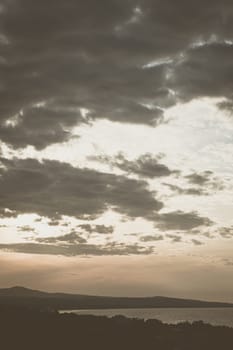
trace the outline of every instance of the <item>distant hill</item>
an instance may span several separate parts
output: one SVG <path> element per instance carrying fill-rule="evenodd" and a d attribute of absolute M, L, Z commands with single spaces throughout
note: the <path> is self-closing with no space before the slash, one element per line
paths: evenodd
<path fill-rule="evenodd" d="M 56 293 L 49 293 L 16 286 L 11 288 L 0 289 L 0 304 L 9 305 L 20 305 L 38 308 L 42 309 L 46 308 L 59 310 L 84 309 L 99 309 L 122 308 L 205 308 L 209 307 L 213 308 L 226 307 L 233 307 L 232 303 L 212 302 L 165 297 L 161 296 L 147 297 L 119 297 L 95 296 L 74 294 Z"/>
<path fill-rule="evenodd" d="M 0 297 L 39 297 L 47 297 L 49 293 L 29 289 L 24 287 L 17 286 L 10 288 L 0 289 Z"/>

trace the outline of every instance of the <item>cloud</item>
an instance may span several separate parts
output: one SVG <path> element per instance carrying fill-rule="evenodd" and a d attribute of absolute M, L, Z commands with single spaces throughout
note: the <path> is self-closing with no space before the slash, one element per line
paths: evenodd
<path fill-rule="evenodd" d="M 211 193 L 219 191 L 224 189 L 225 186 L 223 181 L 222 181 L 215 176 L 214 175 L 212 171 L 205 171 L 200 173 L 194 172 L 193 172 L 185 176 L 184 175 L 184 180 L 188 181 L 188 183 L 189 183 L 195 186 L 196 187 L 187 187 L 183 186 L 181 187 L 177 185 L 166 183 L 162 183 L 166 186 L 172 191 L 177 193 L 180 195 L 190 195 L 195 196 L 210 195 Z"/>
<path fill-rule="evenodd" d="M 224 238 L 233 238 L 233 226 L 229 226 L 231 227 L 222 227 L 216 230 L 216 233 L 220 233 L 218 234 Z"/>
<path fill-rule="evenodd" d="M 95 0 L 88 0 L 85 4 L 72 0 L 68 3 L 64 0 L 60 0 L 49 5 L 43 1 L 15 0 L 5 4 L 6 9 L 2 15 L 1 33 L 8 41 L 10 45 L 5 45 L 3 59 L 0 63 L 0 68 L 2 75 L 1 91 L 0 136 L 2 140 L 17 148 L 33 145 L 38 149 L 42 149 L 50 144 L 67 141 L 71 136 L 71 130 L 74 126 L 88 122 L 82 114 L 82 108 L 88 110 L 89 121 L 101 118 L 122 122 L 155 125 L 162 119 L 163 112 L 161 106 L 147 107 L 143 103 L 145 99 L 157 96 L 160 100 L 167 99 L 168 93 L 161 97 L 162 82 L 164 77 L 166 64 L 155 68 L 153 77 L 149 71 L 141 69 L 141 64 L 151 57 L 155 51 L 151 44 L 147 44 L 135 35 L 125 36 L 116 31 L 118 25 L 126 23 L 132 16 L 135 10 L 134 1 L 127 1 L 120 3 L 114 0 L 108 1 L 104 0 L 101 4 Z M 39 29 L 42 22 L 44 27 Z"/>
<path fill-rule="evenodd" d="M 15 148 L 22 148 L 31 145 L 40 150 L 53 143 L 58 143 L 67 141 L 72 136 L 71 131 L 73 127 L 80 123 L 84 123 L 85 121 L 78 109 L 72 111 L 72 107 L 63 107 L 59 108 L 59 106 L 48 103 L 44 106 L 38 106 L 33 104 L 30 106 L 22 109 L 6 121 L 3 120 L 0 126 L 0 136 L 2 141 L 10 144 Z"/>
<path fill-rule="evenodd" d="M 52 218 L 48 223 L 49 226 L 59 226 L 63 224 L 58 220 L 54 218 Z"/>
<path fill-rule="evenodd" d="M 83 255 L 103 256 L 108 255 L 146 255 L 153 253 L 153 247 L 145 247 L 135 244 L 129 245 L 131 244 L 116 243 L 112 242 L 105 245 L 83 244 L 65 244 L 61 245 L 32 243 L 26 243 L 4 244 L 0 244 L 0 250 L 11 252 L 30 254 L 53 255 L 61 255 L 69 257 Z"/>
<path fill-rule="evenodd" d="M 173 243 L 181 243 L 182 241 L 182 237 L 179 236 L 174 234 L 168 234 L 165 236 L 171 239 Z"/>
<path fill-rule="evenodd" d="M 190 49 L 185 51 L 183 59 L 174 67 L 171 77 L 171 85 L 177 92 L 180 98 L 185 101 L 201 97 L 231 97 L 233 85 L 231 74 L 233 66 L 232 59 L 231 59 L 233 52 L 233 44 L 225 42 L 214 41 L 214 42 L 207 43 Z"/>
<path fill-rule="evenodd" d="M 77 226 L 90 234 L 92 233 L 107 234 L 112 234 L 114 232 L 114 228 L 113 226 L 99 225 L 82 224 Z"/>
<path fill-rule="evenodd" d="M 33 213 L 53 219 L 62 215 L 73 216 L 79 218 L 93 218 L 103 214 L 106 210 L 110 208 L 128 217 L 132 218 L 143 217 L 147 218 L 162 208 L 163 204 L 159 201 L 155 199 L 155 193 L 149 190 L 145 181 L 132 179 L 122 176 L 99 172 L 94 170 L 76 168 L 66 163 L 46 160 L 40 162 L 34 159 L 18 159 L 8 160 L 1 157 L 1 161 L 5 168 L 0 170 L 1 175 L 0 180 L 0 208 L 3 214 L 6 213 L 5 208 L 9 208 L 14 214 Z"/>
<path fill-rule="evenodd" d="M 8 208 L 0 208 L 0 217 L 1 219 L 6 218 L 16 218 L 18 214 L 17 213 L 16 211 L 13 211 Z"/>
<path fill-rule="evenodd" d="M 202 96 L 224 96 L 231 100 L 232 88 L 232 46 L 230 42 L 233 25 L 233 5 L 228 1 L 205 1 L 205 5 L 199 0 L 192 4 L 179 0 L 174 3 L 169 0 L 140 0 L 136 2 L 132 0 L 119 1 L 115 0 L 104 0 L 100 3 L 96 0 L 88 0 L 84 2 L 72 0 L 60 0 L 53 2 L 30 0 L 4 0 L 2 4 L 0 32 L 1 57 L 0 62 L 1 81 L 0 112 L 0 139 L 16 148 L 32 145 L 38 149 L 42 149 L 50 144 L 67 141 L 72 135 L 72 128 L 77 125 L 103 118 L 124 123 L 135 123 L 155 126 L 162 122 L 164 109 L 177 102 L 177 97 L 186 100 Z M 89 112 L 85 117 L 82 112 L 83 107 Z M 171 88 L 176 92 L 171 94 Z M 214 43 L 213 33 L 216 39 Z"/>
<path fill-rule="evenodd" d="M 191 240 L 194 245 L 198 246 L 203 245 L 203 242 L 200 241 L 196 239 L 193 239 Z"/>
<path fill-rule="evenodd" d="M 215 237 L 220 236 L 225 239 L 232 239 L 233 237 L 233 226 L 225 226 L 223 227 L 219 227 L 215 228 L 209 232 L 207 231 L 202 232 L 202 231 L 197 230 L 193 230 L 192 232 L 197 235 L 199 234 L 210 239 L 217 238 Z"/>
<path fill-rule="evenodd" d="M 179 0 L 175 2 L 168 0 L 162 1 L 164 0 L 143 0 L 139 3 L 146 9 L 146 15 L 147 27 L 145 27 L 150 38 L 154 37 L 154 45 L 164 53 L 171 54 L 172 52 L 183 51 L 183 48 L 188 46 L 194 42 L 199 42 L 209 38 L 214 34 L 220 39 L 227 37 L 229 38 L 232 27 L 232 20 L 233 16 L 232 11 L 232 4 L 225 0 L 220 2 L 217 0 L 212 1 L 206 0 L 204 4 L 201 0 L 198 0 L 193 3 L 188 2 L 184 0 Z M 156 35 L 156 29 L 159 34 Z"/>
<path fill-rule="evenodd" d="M 72 231 L 69 233 L 64 235 L 58 236 L 47 237 L 41 238 L 36 239 L 37 242 L 42 243 L 59 243 L 64 242 L 72 244 L 74 243 L 78 243 L 82 244 L 87 242 L 85 238 L 81 237 L 80 235 L 73 231 Z"/>
<path fill-rule="evenodd" d="M 165 238 L 161 235 L 146 235 L 148 236 L 144 236 L 140 237 L 140 241 L 143 242 L 149 242 L 160 241 L 164 239 Z"/>
<path fill-rule="evenodd" d="M 200 216 L 197 212 L 184 212 L 180 210 L 179 211 L 175 211 L 162 214 L 158 214 L 155 219 L 156 221 L 155 226 L 164 231 L 169 230 L 190 230 L 197 227 L 202 226 L 208 226 L 212 225 L 212 221 L 208 218 Z"/>
<path fill-rule="evenodd" d="M 26 226 L 18 226 L 17 228 L 22 232 L 35 232 L 35 228 L 32 227 L 28 225 L 24 225 Z"/>
<path fill-rule="evenodd" d="M 226 267 L 227 266 L 232 267 L 233 265 L 233 260 L 232 259 L 224 258 L 223 257 L 222 261 Z"/>
<path fill-rule="evenodd" d="M 211 232 L 203 232 L 202 234 L 203 236 L 208 238 L 211 239 L 215 237 Z"/>
<path fill-rule="evenodd" d="M 141 177 L 149 178 L 164 177 L 169 176 L 176 173 L 177 175 L 178 171 L 171 170 L 165 165 L 159 162 L 160 156 L 156 157 L 149 153 L 141 155 L 140 157 L 135 160 L 127 160 L 124 155 L 124 154 L 120 153 L 116 157 L 102 156 L 90 156 L 89 159 L 92 160 L 110 164 L 111 166 L 116 167 L 124 171 L 129 174 L 135 174 Z"/>
<path fill-rule="evenodd" d="M 208 181 L 209 183 L 210 177 L 213 173 L 210 171 L 206 171 L 200 174 L 195 172 L 188 175 L 186 177 L 190 183 L 197 185 L 201 185 L 199 186 L 205 185 Z"/>
<path fill-rule="evenodd" d="M 36 222 L 42 222 L 42 217 L 39 217 L 34 220 Z"/>
<path fill-rule="evenodd" d="M 233 100 L 227 99 L 226 99 L 223 101 L 218 103 L 218 106 L 219 108 L 228 112 L 230 116 L 232 116 L 233 110 Z"/>
<path fill-rule="evenodd" d="M 209 193 L 204 190 L 199 188 L 194 188 L 188 187 L 190 188 L 185 188 L 175 185 L 166 183 L 162 183 L 166 186 L 171 190 L 174 192 L 178 193 L 180 195 L 188 195 L 197 196 L 206 195 Z"/>

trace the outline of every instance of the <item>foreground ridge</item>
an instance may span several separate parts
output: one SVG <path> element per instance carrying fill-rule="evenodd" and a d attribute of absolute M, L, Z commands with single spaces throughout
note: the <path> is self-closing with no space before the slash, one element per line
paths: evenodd
<path fill-rule="evenodd" d="M 151 349 L 162 350 L 173 350 L 177 349 L 182 350 L 217 350 L 221 349 L 228 350 L 233 350 L 233 328 L 214 326 L 209 325 L 199 321 L 191 324 L 186 322 L 175 325 L 168 325 L 156 320 L 129 319 L 122 316 L 116 316 L 112 318 L 92 316 L 80 316 L 73 314 L 60 314 L 56 312 L 43 312 L 21 307 L 0 306 L 0 313 L 1 345 L 3 349 L 22 349 L 26 350 L 31 349 L 37 350 L 41 349 L 50 350 L 71 349 L 100 350 L 116 350 L 120 349 L 127 350 Z"/>

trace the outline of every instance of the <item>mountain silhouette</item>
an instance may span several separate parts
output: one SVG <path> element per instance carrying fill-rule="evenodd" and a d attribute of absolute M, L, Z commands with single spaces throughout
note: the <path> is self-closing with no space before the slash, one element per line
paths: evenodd
<path fill-rule="evenodd" d="M 17 305 L 26 305 L 32 307 L 60 310 L 81 309 L 91 309 L 126 308 L 201 308 L 212 307 L 210 308 L 227 307 L 233 307 L 232 303 L 215 302 L 187 299 L 183 299 L 159 296 L 149 297 L 121 297 L 101 296 L 77 294 L 55 293 L 50 293 L 42 291 L 33 290 L 19 286 L 14 286 L 16 287 L 0 289 L 0 304 Z"/>

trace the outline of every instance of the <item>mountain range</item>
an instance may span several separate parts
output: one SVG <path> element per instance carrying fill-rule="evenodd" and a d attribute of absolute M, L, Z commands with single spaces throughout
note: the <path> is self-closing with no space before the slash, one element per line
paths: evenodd
<path fill-rule="evenodd" d="M 55 293 L 51 293 L 39 291 L 17 286 L 16 287 L 0 289 L 0 304 L 15 306 L 13 305 L 25 306 L 42 309 L 64 310 L 81 309 L 100 309 L 135 308 L 212 308 L 233 307 L 233 303 L 203 301 L 199 300 L 172 298 L 172 297 L 155 296 L 151 297 L 118 297 L 86 295 L 77 294 Z"/>

